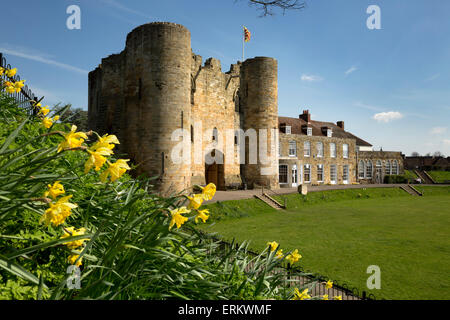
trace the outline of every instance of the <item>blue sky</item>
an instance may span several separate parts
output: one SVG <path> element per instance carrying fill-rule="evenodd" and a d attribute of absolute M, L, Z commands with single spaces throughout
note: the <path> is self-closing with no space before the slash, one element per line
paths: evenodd
<path fill-rule="evenodd" d="M 18 68 L 21 76 L 37 94 L 46 96 L 45 102 L 51 105 L 62 101 L 87 109 L 87 96 L 88 72 L 96 67 L 106 55 L 119 52 L 124 48 L 126 36 L 134 27 L 150 21 L 168 21 L 182 24 L 190 30 L 193 51 L 202 56 L 204 61 L 209 57 L 220 58 L 223 71 L 229 71 L 229 65 L 242 58 L 241 25 L 246 25 L 253 35 L 246 47 L 246 57 L 269 56 L 277 59 L 279 66 L 279 115 L 296 117 L 304 109 L 310 109 L 313 119 L 334 122 L 344 119 L 347 130 L 372 143 L 376 149 L 401 151 L 409 155 L 413 150 L 423 154 L 439 150 L 450 157 L 450 18 L 450 1 L 446 0 L 370 0 L 306 0 L 308 7 L 301 11 L 276 12 L 275 16 L 261 18 L 255 7 L 248 7 L 246 0 L 127 0 L 24 0 L 2 4 L 9 14 L 2 15 L 1 26 L 0 50 L 11 64 Z M 366 26 L 367 6 L 377 4 L 381 10 L 381 30 L 369 30 Z M 67 7 L 74 4 L 81 8 L 81 30 L 66 29 Z"/>

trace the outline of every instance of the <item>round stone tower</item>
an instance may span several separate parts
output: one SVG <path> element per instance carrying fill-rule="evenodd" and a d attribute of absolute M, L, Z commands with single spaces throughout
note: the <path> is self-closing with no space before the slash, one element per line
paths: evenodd
<path fill-rule="evenodd" d="M 156 22 L 139 26 L 128 34 L 126 42 L 126 67 L 125 92 L 127 139 L 127 152 L 138 166 L 137 173 L 145 172 L 150 177 L 159 177 L 155 182 L 157 189 L 161 194 L 166 195 L 183 190 L 190 186 L 190 164 L 185 161 L 176 161 L 171 157 L 172 149 L 182 141 L 171 141 L 172 133 L 177 129 L 189 129 L 191 88 L 191 58 L 192 60 L 190 33 L 184 26 L 178 24 L 163 22 Z"/>
<path fill-rule="evenodd" d="M 270 188 L 278 188 L 278 100 L 277 67 L 277 60 L 272 58 L 264 57 L 255 57 L 244 62 L 241 68 L 240 97 L 244 115 L 243 120 L 243 127 L 246 132 L 250 129 L 255 129 L 258 138 L 256 164 L 251 163 L 252 156 L 249 152 L 249 140 L 246 138 L 246 161 L 243 170 L 243 174 L 246 183 L 250 186 L 264 186 Z M 264 139 L 264 132 L 266 132 L 267 139 Z"/>

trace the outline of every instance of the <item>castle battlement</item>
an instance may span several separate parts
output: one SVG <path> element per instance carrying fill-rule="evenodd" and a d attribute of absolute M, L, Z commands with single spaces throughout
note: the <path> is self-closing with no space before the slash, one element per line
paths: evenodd
<path fill-rule="evenodd" d="M 179 128 L 189 131 L 191 143 L 200 143 L 203 158 L 209 153 L 226 153 L 229 146 L 214 147 L 218 140 L 210 134 L 211 130 L 224 134 L 227 130 L 266 129 L 278 128 L 277 62 L 274 58 L 258 57 L 231 65 L 229 71 L 223 73 L 220 59 L 208 58 L 203 64 L 202 57 L 192 51 L 189 30 L 182 25 L 165 22 L 153 22 L 136 27 L 127 35 L 125 48 L 121 53 L 108 56 L 101 61 L 101 65 L 89 74 L 89 127 L 100 133 L 115 133 L 121 142 L 120 151 L 127 154 L 138 167 L 137 174 L 145 173 L 149 176 L 158 176 L 157 188 L 164 193 L 188 189 L 194 184 L 215 183 L 219 189 L 245 184 L 278 187 L 277 154 L 268 146 L 270 162 L 263 164 L 240 165 L 240 143 L 232 144 L 236 161 L 226 161 L 221 164 L 207 164 L 205 159 L 194 161 L 195 154 L 192 150 L 191 163 L 173 163 L 170 153 L 179 142 L 172 139 L 172 133 Z"/>

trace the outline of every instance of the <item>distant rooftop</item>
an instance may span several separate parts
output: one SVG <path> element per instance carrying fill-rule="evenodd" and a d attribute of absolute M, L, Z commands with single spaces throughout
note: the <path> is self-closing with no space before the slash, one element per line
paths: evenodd
<path fill-rule="evenodd" d="M 310 115 L 308 110 L 305 110 L 298 118 L 286 117 L 278 117 L 279 126 L 280 130 L 283 125 L 291 126 L 291 134 L 306 135 L 306 132 L 302 128 L 306 126 L 312 128 L 312 136 L 327 136 L 327 132 L 322 128 L 327 128 L 332 129 L 332 136 L 337 138 L 341 138 L 356 139 L 356 146 L 363 146 L 372 147 L 372 145 L 366 141 L 356 136 L 351 133 L 344 130 L 344 122 L 340 120 L 337 124 L 330 122 L 326 122 L 311 120 Z"/>

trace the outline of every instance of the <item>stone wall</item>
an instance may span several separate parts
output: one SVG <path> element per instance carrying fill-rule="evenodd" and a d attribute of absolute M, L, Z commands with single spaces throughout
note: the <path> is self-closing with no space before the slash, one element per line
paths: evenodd
<path fill-rule="evenodd" d="M 401 152 L 384 151 L 359 151 L 357 154 L 357 162 L 358 170 L 363 167 L 361 161 L 363 161 L 364 167 L 364 177 L 359 176 L 357 171 L 359 183 L 383 183 L 385 175 L 389 173 L 386 169 L 386 165 L 388 161 L 390 173 L 392 174 L 392 165 L 395 160 L 398 165 L 398 174 L 404 174 L 404 168 L 403 157 Z M 372 177 L 368 177 L 367 170 L 367 165 L 370 161 L 372 165 Z M 381 165 L 381 171 L 378 166 L 378 172 L 377 169 L 377 163 Z"/>
<path fill-rule="evenodd" d="M 276 59 L 265 57 L 257 57 L 255 58 L 246 60 L 241 68 L 240 95 L 240 106 L 243 110 L 243 129 L 246 130 L 252 129 L 256 130 L 258 139 L 257 146 L 257 157 L 256 164 L 251 164 L 248 154 L 250 149 L 249 140 L 245 140 L 246 152 L 246 164 L 244 170 L 244 175 L 246 183 L 250 186 L 264 186 L 270 188 L 278 188 L 278 161 L 277 146 L 278 122 L 278 84 L 277 80 L 278 72 L 278 64 Z M 262 130 L 267 133 L 266 145 L 263 145 L 259 139 Z M 262 160 L 261 155 L 262 153 L 267 154 L 267 159 Z"/>
<path fill-rule="evenodd" d="M 119 150 L 137 166 L 135 174 L 144 173 L 151 177 L 157 176 L 156 187 L 163 195 L 186 190 L 195 184 L 205 185 L 214 172 L 219 189 L 241 185 L 244 179 L 241 172 L 247 172 L 247 181 L 269 187 L 278 187 L 277 160 L 276 148 L 269 149 L 269 163 L 252 167 L 245 171 L 246 166 L 240 164 L 243 139 L 233 137 L 243 128 L 268 129 L 277 128 L 277 61 L 271 58 L 254 58 L 242 63 L 233 64 L 228 72 L 222 72 L 219 60 L 210 58 L 202 65 L 202 57 L 191 52 L 190 32 L 183 26 L 172 23 L 159 22 L 146 24 L 138 27 L 128 34 L 124 51 L 103 59 L 101 65 L 89 74 L 89 127 L 101 134 L 108 133 L 117 135 L 121 143 Z M 181 141 L 191 149 L 180 162 L 175 162 L 172 157 Z M 210 165 L 206 160 L 213 154 L 217 160 L 222 154 L 222 165 Z M 184 135 L 173 135 L 176 129 L 185 129 Z M 247 89 L 242 97 L 242 84 Z"/>
<path fill-rule="evenodd" d="M 240 172 L 239 157 L 239 146 L 234 144 L 234 135 L 227 140 L 226 133 L 229 131 L 234 133 L 239 128 L 240 114 L 236 107 L 236 97 L 239 86 L 240 64 L 234 64 L 227 73 L 222 73 L 220 61 L 216 59 L 210 58 L 202 66 L 202 56 L 192 54 L 192 74 L 191 101 L 192 111 L 190 121 L 191 125 L 190 130 L 194 130 L 192 144 L 191 159 L 192 184 L 206 184 L 205 173 L 206 167 L 205 154 L 217 149 L 217 156 L 222 155 L 224 173 L 219 185 L 221 189 L 242 183 Z M 196 160 L 194 152 L 196 148 L 202 148 L 201 157 Z M 233 158 L 227 159 L 226 155 L 230 146 Z M 213 129 L 217 129 L 217 138 L 213 140 Z"/>
<path fill-rule="evenodd" d="M 310 175 L 311 173 L 310 183 L 314 185 L 319 184 L 351 184 L 356 182 L 356 141 L 353 139 L 349 139 L 319 136 L 309 136 L 305 135 L 280 133 L 280 149 L 279 164 L 288 164 L 288 183 L 281 187 L 288 187 L 292 186 L 292 167 L 296 165 L 298 172 L 298 184 L 305 183 L 304 170 L 304 165 L 310 165 Z M 296 141 L 296 156 L 289 156 L 289 141 Z M 323 146 L 323 157 L 317 157 L 317 142 L 322 142 Z M 331 181 L 330 172 L 331 165 L 336 165 L 336 181 Z M 310 141 L 310 157 L 304 155 L 304 142 Z M 319 164 L 323 166 L 323 180 L 319 182 L 317 173 Z M 330 143 L 336 143 L 336 157 L 331 157 L 330 150 Z M 348 180 L 345 182 L 343 178 L 343 173 L 344 165 L 347 165 L 349 170 Z M 348 158 L 343 158 L 343 144 L 347 144 L 349 148 Z"/>

